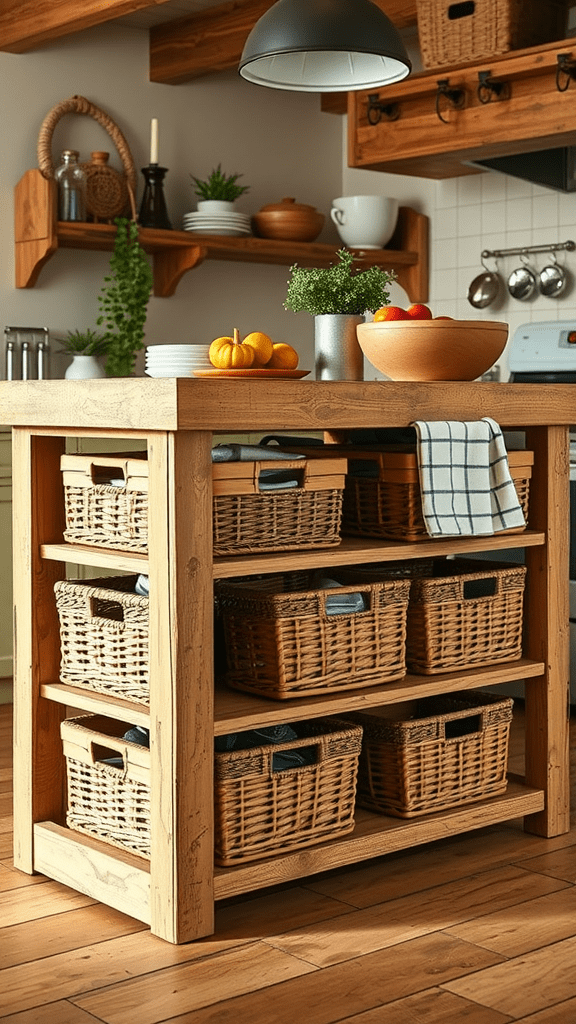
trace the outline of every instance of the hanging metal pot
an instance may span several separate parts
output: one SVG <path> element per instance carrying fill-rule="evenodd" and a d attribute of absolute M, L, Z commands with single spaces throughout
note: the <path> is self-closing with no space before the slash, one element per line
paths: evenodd
<path fill-rule="evenodd" d="M 559 297 L 565 290 L 568 279 L 567 271 L 559 265 L 555 256 L 554 251 L 552 251 L 552 263 L 547 265 L 540 271 L 539 278 L 539 287 L 540 293 L 544 296 L 554 298 Z"/>
<path fill-rule="evenodd" d="M 522 266 L 513 270 L 508 279 L 508 290 L 510 295 L 514 298 L 520 301 L 526 301 L 533 295 L 537 288 L 538 282 L 536 275 L 529 265 L 525 254 L 521 254 L 520 258 Z"/>
<path fill-rule="evenodd" d="M 469 286 L 468 295 L 468 300 L 473 307 L 481 309 L 486 307 L 496 300 L 500 291 L 501 281 L 499 274 L 495 271 L 490 271 L 482 258 L 481 262 L 484 268 L 484 272 L 475 277 Z"/>

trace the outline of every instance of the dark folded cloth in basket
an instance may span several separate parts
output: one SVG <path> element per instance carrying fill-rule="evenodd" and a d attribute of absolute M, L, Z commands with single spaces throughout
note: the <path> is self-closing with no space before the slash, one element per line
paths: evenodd
<path fill-rule="evenodd" d="M 289 742 L 298 739 L 298 735 L 290 725 L 278 725 L 272 727 L 215 737 L 215 750 L 219 752 L 234 750 L 241 750 L 273 744 Z M 282 750 L 272 756 L 272 771 L 280 771 L 284 769 L 304 766 L 315 762 L 315 752 L 313 748 L 300 748 L 293 750 Z"/>

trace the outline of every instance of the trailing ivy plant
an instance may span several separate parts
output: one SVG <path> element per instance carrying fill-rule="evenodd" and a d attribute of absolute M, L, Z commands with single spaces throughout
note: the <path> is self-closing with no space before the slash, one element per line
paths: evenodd
<path fill-rule="evenodd" d="M 104 340 L 106 347 L 106 372 L 108 376 L 130 376 L 134 369 L 136 353 L 143 348 L 144 330 L 153 281 L 152 271 L 147 257 L 138 240 L 138 226 L 134 221 L 120 217 L 115 219 L 117 227 L 113 253 L 110 260 L 110 275 L 104 278 L 105 285 L 102 289 L 99 297 L 100 315 L 95 323 L 105 326 Z"/>
<path fill-rule="evenodd" d="M 326 268 L 299 268 L 296 264 L 292 266 L 284 307 L 294 312 L 305 311 L 313 315 L 330 314 L 345 314 L 362 315 L 367 311 L 373 312 L 388 304 L 390 296 L 386 286 L 396 279 L 395 271 L 388 272 L 374 265 L 364 270 L 352 271 L 355 258 L 349 250 L 341 249 L 337 251 L 338 263 Z"/>

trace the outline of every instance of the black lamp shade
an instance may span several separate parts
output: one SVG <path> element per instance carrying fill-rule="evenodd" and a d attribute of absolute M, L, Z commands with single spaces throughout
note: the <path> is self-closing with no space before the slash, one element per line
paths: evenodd
<path fill-rule="evenodd" d="M 410 73 L 411 64 L 399 34 L 389 18 L 370 0 L 279 0 L 261 17 L 248 37 L 239 64 L 239 74 L 250 82 L 273 88 L 294 91 L 317 92 L 336 92 L 374 88 L 403 79 Z"/>

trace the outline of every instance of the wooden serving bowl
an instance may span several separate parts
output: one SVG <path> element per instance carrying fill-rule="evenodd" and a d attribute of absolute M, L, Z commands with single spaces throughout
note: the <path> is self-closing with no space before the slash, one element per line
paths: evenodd
<path fill-rule="evenodd" d="M 367 359 L 383 374 L 395 381 L 469 381 L 477 379 L 495 363 L 505 348 L 509 330 L 509 325 L 500 321 L 427 320 L 373 322 L 357 325 L 357 335 L 360 346 Z"/>
<path fill-rule="evenodd" d="M 285 198 L 279 203 L 266 205 L 252 217 L 253 228 L 258 236 L 271 239 L 301 241 L 314 241 L 321 232 L 325 218 L 311 205 L 296 203 L 293 198 Z"/>

